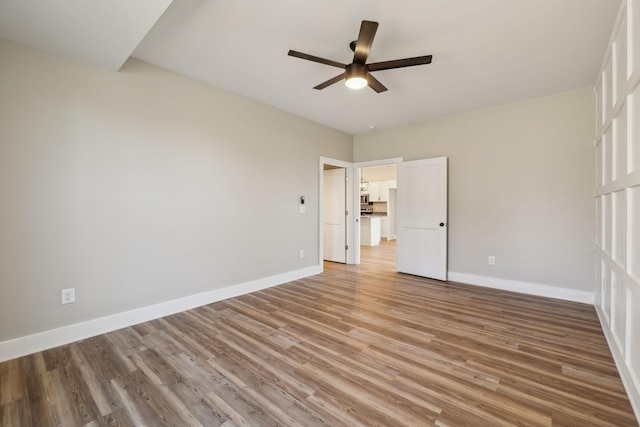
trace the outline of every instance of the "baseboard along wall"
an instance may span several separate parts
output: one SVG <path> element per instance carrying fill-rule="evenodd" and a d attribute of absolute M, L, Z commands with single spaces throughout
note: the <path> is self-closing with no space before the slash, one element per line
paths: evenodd
<path fill-rule="evenodd" d="M 463 273 L 448 272 L 448 280 L 451 281 L 497 289 L 544 297 L 552 298 L 569 301 L 593 305 L 595 300 L 595 293 L 586 291 L 564 288 L 541 284 L 504 279 Z"/>
<path fill-rule="evenodd" d="M 322 266 L 313 266 L 307 268 L 268 277 L 207 292 L 136 309 L 99 318 L 6 341 L 0 343 L 0 362 L 30 354 L 116 330 L 211 303 L 238 296 L 321 273 Z M 594 293 L 551 286 L 454 272 L 448 272 L 449 280 L 457 282 L 534 295 L 590 304 L 594 304 Z"/>
<path fill-rule="evenodd" d="M 0 362 L 9 360 L 95 336 L 166 316 L 208 304 L 246 294 L 321 273 L 322 269 L 319 265 L 306 268 L 206 292 L 103 317 L 22 337 L 0 342 Z"/>

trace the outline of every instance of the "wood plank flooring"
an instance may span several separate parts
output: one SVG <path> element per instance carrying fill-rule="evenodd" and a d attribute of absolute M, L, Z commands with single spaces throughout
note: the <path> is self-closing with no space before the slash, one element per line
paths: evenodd
<path fill-rule="evenodd" d="M 0 364 L 0 420 L 2 426 L 322 426 L 637 426 L 636 421 L 592 306 L 401 275 L 394 271 L 394 242 L 384 242 L 380 247 L 363 248 L 363 266 L 326 263 L 325 273 L 249 295 L 231 299 Z"/>

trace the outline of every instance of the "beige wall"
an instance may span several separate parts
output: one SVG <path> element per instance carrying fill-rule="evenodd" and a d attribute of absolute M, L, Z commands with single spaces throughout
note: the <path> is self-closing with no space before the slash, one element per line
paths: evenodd
<path fill-rule="evenodd" d="M 449 271 L 461 273 L 593 292 L 594 264 L 595 205 L 593 195 L 595 177 L 593 148 L 595 105 L 592 87 L 580 90 L 477 111 L 404 127 L 399 129 L 356 136 L 354 140 L 354 161 L 358 162 L 403 156 L 404 160 L 445 156 L 449 157 Z M 496 256 L 496 266 L 489 266 L 486 259 L 490 255 Z"/>
<path fill-rule="evenodd" d="M 0 341 L 290 271 L 318 264 L 318 156 L 352 161 L 352 136 L 131 59 L 118 73 L 55 57 L 0 39 Z M 61 288 L 76 287 L 76 304 L 60 305 Z M 306 196 L 307 214 L 298 214 L 299 196 Z M 306 257 L 299 260 L 298 249 L 305 249 Z"/>

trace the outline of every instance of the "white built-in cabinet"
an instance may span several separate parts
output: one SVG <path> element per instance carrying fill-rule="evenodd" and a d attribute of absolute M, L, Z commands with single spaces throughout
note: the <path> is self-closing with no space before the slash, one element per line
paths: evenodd
<path fill-rule="evenodd" d="M 397 180 L 387 180 L 389 181 L 371 182 L 370 181 L 368 189 L 369 199 L 372 202 L 379 201 L 383 201 L 387 202 L 389 199 L 389 188 L 396 188 Z"/>
<path fill-rule="evenodd" d="M 614 29 L 595 89 L 596 99 L 596 179 L 595 186 L 596 208 L 596 234 L 595 239 L 597 272 L 595 305 L 625 386 L 638 414 L 640 406 L 640 85 L 640 0 L 623 1 L 620 14 Z"/>

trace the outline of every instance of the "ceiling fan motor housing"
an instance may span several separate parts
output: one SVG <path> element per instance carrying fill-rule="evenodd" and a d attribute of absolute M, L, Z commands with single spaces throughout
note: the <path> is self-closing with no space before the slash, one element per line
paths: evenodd
<path fill-rule="evenodd" d="M 351 78 L 357 77 L 366 78 L 368 70 L 366 65 L 355 63 L 353 63 L 346 66 L 346 74 L 345 76 L 347 80 Z"/>

